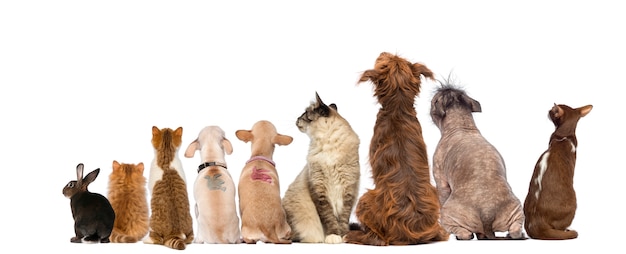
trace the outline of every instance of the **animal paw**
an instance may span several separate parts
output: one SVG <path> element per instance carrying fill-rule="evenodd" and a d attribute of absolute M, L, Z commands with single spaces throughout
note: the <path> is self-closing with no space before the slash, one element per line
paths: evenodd
<path fill-rule="evenodd" d="M 326 236 L 324 242 L 328 244 L 334 244 L 343 243 L 343 238 L 340 236 L 335 234 L 331 234 Z"/>

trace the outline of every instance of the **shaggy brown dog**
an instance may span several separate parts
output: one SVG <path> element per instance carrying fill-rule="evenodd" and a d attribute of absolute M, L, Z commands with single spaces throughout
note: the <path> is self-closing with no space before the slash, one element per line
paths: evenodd
<path fill-rule="evenodd" d="M 427 243 L 448 240 L 449 234 L 439 224 L 440 207 L 436 190 L 431 181 L 427 151 L 422 135 L 421 126 L 417 118 L 414 102 L 420 91 L 421 82 L 420 75 L 433 80 L 433 73 L 424 65 L 410 62 L 398 56 L 383 51 L 377 59 L 374 68 L 363 73 L 358 83 L 370 80 L 374 85 L 374 93 L 381 107 L 378 113 L 370 146 L 369 159 L 375 187 L 362 195 L 357 204 L 356 213 L 359 224 L 353 223 L 351 231 L 344 237 L 344 242 L 371 245 L 403 245 Z"/>

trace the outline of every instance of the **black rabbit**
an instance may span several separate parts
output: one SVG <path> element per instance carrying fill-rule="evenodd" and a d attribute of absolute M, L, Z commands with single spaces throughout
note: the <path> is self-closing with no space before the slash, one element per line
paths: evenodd
<path fill-rule="evenodd" d="M 77 181 L 70 181 L 63 189 L 63 195 L 70 199 L 70 204 L 73 217 L 75 222 L 74 227 L 76 236 L 72 237 L 70 241 L 74 243 L 89 242 L 93 242 L 108 243 L 111 232 L 113 228 L 115 217 L 114 211 L 108 199 L 102 195 L 97 193 L 93 193 L 88 190 L 88 185 L 95 180 L 101 169 L 96 169 L 88 174 L 83 179 L 83 172 L 84 166 L 81 162 L 76 169 L 77 177 Z"/>

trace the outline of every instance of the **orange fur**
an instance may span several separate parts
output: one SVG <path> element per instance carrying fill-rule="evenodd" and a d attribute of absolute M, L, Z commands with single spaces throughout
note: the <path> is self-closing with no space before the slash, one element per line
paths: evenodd
<path fill-rule="evenodd" d="M 400 245 L 417 244 L 448 240 L 449 235 L 439 224 L 440 207 L 436 190 L 431 181 L 426 146 L 423 139 L 421 126 L 416 117 L 416 111 L 414 107 L 415 98 L 420 92 L 421 81 L 420 76 L 433 79 L 433 73 L 424 65 L 410 62 L 398 56 L 383 51 L 377 59 L 374 68 L 363 73 L 359 82 L 371 81 L 374 85 L 374 94 L 381 105 L 374 128 L 373 136 L 370 144 L 369 159 L 375 187 L 362 195 L 357 204 L 356 215 L 359 222 L 359 229 L 351 230 L 343 239 L 349 243 L 375 245 Z"/>
<path fill-rule="evenodd" d="M 144 169 L 144 163 L 135 164 L 121 163 L 113 160 L 112 171 L 109 177 L 109 189 L 108 198 L 116 214 L 114 225 L 110 238 L 111 242 L 118 243 L 133 243 L 138 241 L 146 235 L 149 229 L 149 209 L 146 194 L 146 179 L 143 175 Z"/>

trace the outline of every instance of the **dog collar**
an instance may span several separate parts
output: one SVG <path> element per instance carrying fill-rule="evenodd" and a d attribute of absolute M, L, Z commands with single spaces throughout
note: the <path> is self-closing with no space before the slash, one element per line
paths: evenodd
<path fill-rule="evenodd" d="M 271 165 L 275 167 L 275 162 L 268 158 L 263 156 L 255 156 L 251 158 L 246 162 L 246 164 L 252 161 L 258 160 L 262 160 L 267 162 L 271 164 Z"/>
<path fill-rule="evenodd" d="M 214 166 L 219 166 L 225 168 L 223 169 L 227 169 L 227 166 L 225 164 L 217 162 L 206 162 L 198 166 L 198 173 L 203 169 L 207 167 Z"/>

